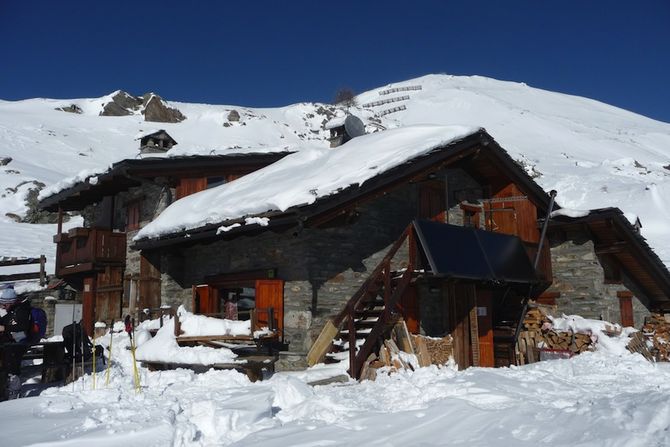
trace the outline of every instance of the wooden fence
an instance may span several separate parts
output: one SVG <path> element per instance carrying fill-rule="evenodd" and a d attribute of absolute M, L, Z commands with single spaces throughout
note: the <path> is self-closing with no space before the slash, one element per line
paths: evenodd
<path fill-rule="evenodd" d="M 44 254 L 39 257 L 35 258 L 0 257 L 0 267 L 10 267 L 24 265 L 34 265 L 39 264 L 39 271 L 35 272 L 4 274 L 0 275 L 0 282 L 4 282 L 35 279 L 39 279 L 42 286 L 46 285 L 47 281 L 47 277 L 45 269 L 46 263 L 46 258 Z"/>

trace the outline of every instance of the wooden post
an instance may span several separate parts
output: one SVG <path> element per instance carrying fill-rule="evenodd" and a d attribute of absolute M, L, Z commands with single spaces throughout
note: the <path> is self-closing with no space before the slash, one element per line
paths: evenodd
<path fill-rule="evenodd" d="M 274 331 L 276 329 L 275 325 L 274 314 L 274 308 L 270 306 L 267 310 L 268 318 L 268 328 L 270 331 Z"/>
<path fill-rule="evenodd" d="M 384 267 L 384 300 L 385 306 L 387 306 L 389 301 L 391 285 L 390 272 L 391 261 L 390 258 Z"/>
<path fill-rule="evenodd" d="M 61 207 L 59 205 L 58 210 L 58 214 L 57 229 L 57 233 L 59 236 L 62 232 L 63 215 L 63 211 Z"/>
<path fill-rule="evenodd" d="M 181 326 L 178 314 L 176 310 L 174 312 L 174 323 L 175 333 L 175 337 L 179 337 L 181 334 Z"/>
<path fill-rule="evenodd" d="M 355 315 L 355 309 L 353 305 L 349 305 L 348 325 L 348 329 L 349 349 L 350 371 L 350 375 L 355 378 L 358 371 L 356 369 L 356 344 L 355 323 L 354 319 Z"/>

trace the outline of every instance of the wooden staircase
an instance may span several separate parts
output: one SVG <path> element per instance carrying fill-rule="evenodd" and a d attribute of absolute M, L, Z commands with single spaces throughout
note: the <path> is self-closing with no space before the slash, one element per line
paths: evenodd
<path fill-rule="evenodd" d="M 413 228 L 410 224 L 368 278 L 348 302 L 340 314 L 328 323 L 308 354 L 308 359 L 319 361 L 325 356 L 327 362 L 341 361 L 349 357 L 349 374 L 358 380 L 363 365 L 378 344 L 397 321 L 399 313 L 398 302 L 413 278 L 416 252 Z M 404 270 L 396 271 L 392 270 L 392 262 L 406 241 L 409 253 L 407 260 L 407 266 Z"/>

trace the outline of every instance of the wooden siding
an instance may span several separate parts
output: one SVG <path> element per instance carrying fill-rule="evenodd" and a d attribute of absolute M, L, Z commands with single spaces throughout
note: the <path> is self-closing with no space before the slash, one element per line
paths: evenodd
<path fill-rule="evenodd" d="M 537 208 L 530 200 L 526 199 L 523 200 L 516 199 L 508 201 L 502 200 L 490 203 L 485 202 L 486 229 L 501 233 L 515 235 L 527 242 L 539 242 L 540 234 L 537 224 Z M 499 191 L 493 196 L 494 199 L 517 198 L 524 195 L 515 184 L 511 183 Z"/>
<path fill-rule="evenodd" d="M 76 269 L 77 265 L 90 264 L 89 271 L 97 264 L 125 264 L 126 248 L 126 234 L 107 230 L 92 228 L 75 228 L 66 233 L 54 236 L 59 250 L 56 262 L 56 270 L 57 276 L 64 276 L 71 272 L 80 272 L 82 269 Z"/>

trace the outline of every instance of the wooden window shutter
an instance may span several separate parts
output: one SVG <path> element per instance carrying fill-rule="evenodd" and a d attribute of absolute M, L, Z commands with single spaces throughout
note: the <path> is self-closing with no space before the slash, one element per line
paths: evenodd
<path fill-rule="evenodd" d="M 634 317 L 632 304 L 632 300 L 633 294 L 628 291 L 621 291 L 617 293 L 619 300 L 621 319 L 621 325 L 625 327 L 634 327 Z"/>
<path fill-rule="evenodd" d="M 283 340 L 283 325 L 284 303 L 283 294 L 284 284 L 283 280 L 274 279 L 272 280 L 256 280 L 256 296 L 255 300 L 258 328 L 252 328 L 252 331 L 264 326 L 276 329 L 279 335 Z M 273 309 L 273 321 L 269 321 L 270 309 Z"/>
<path fill-rule="evenodd" d="M 139 229 L 140 225 L 140 202 L 136 201 L 128 204 L 127 207 L 127 220 L 126 231 L 130 231 Z"/>
<path fill-rule="evenodd" d="M 219 302 L 216 289 L 208 285 L 200 285 L 192 287 L 192 297 L 193 301 L 192 305 L 193 313 L 200 314 L 215 314 L 220 312 L 219 306 Z"/>
<path fill-rule="evenodd" d="M 177 200 L 184 197 L 206 189 L 207 187 L 207 177 L 199 177 L 197 178 L 184 178 L 180 179 L 179 183 L 176 188 L 175 195 Z"/>

